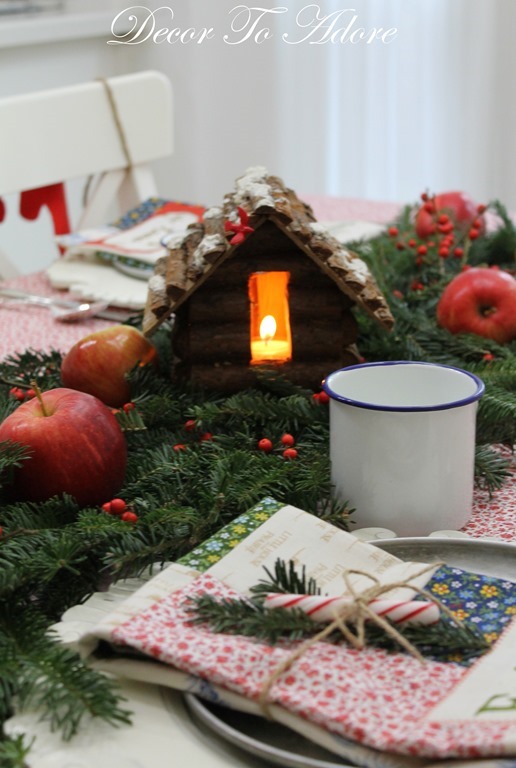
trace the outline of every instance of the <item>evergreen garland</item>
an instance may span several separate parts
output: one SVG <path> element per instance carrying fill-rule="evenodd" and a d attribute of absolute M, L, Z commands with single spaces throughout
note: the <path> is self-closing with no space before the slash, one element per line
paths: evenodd
<path fill-rule="evenodd" d="M 3 720 L 12 712 L 14 699 L 41 698 L 42 685 L 60 693 L 46 698 L 46 718 L 68 738 L 79 727 L 82 715 L 92 713 L 113 722 L 125 722 L 128 716 L 113 684 L 89 670 L 44 633 L 45 628 L 59 619 L 63 611 L 116 580 L 181 557 L 219 528 L 267 495 L 302 508 L 342 528 L 349 529 L 353 510 L 331 498 L 328 450 L 328 409 L 309 392 L 264 369 L 257 387 L 226 398 L 173 384 L 170 379 L 170 328 L 165 324 L 155 337 L 161 369 L 139 368 L 131 373 L 132 399 L 137 408 L 117 415 L 128 439 L 129 459 L 125 484 L 119 493 L 139 519 L 131 525 L 96 508 L 79 509 L 74 500 L 63 495 L 39 505 L 8 500 L 10 470 L 28 457 L 21 448 L 0 444 L 0 603 L 10 607 L 0 614 L 0 714 Z M 360 352 L 368 360 L 422 360 L 455 365 L 480 375 L 487 387 L 478 409 L 476 481 L 491 493 L 501 486 L 507 474 L 507 462 L 491 445 L 500 443 L 512 448 L 516 442 L 516 342 L 503 346 L 473 335 L 451 335 L 435 323 L 435 308 L 442 289 L 465 262 L 514 269 L 516 230 L 501 203 L 490 206 L 502 221 L 499 230 L 464 244 L 465 258 L 441 260 L 431 247 L 423 259 L 416 259 L 417 237 L 414 246 L 413 209 L 407 207 L 395 223 L 396 232 L 352 247 L 370 266 L 391 307 L 396 323 L 393 331 L 387 334 L 374 320 L 358 312 Z M 30 350 L 0 362 L 0 421 L 20 404 L 10 391 L 14 388 L 29 389 L 35 380 L 42 390 L 60 386 L 61 353 Z M 0 741 L 0 766 L 21 766 L 27 745 L 20 739 Z M 298 457 L 291 461 L 283 459 L 280 438 L 285 431 L 295 435 Z M 271 454 L 258 451 L 257 442 L 267 436 L 275 446 Z M 188 419 L 196 422 L 192 431 L 185 429 Z"/>
<path fill-rule="evenodd" d="M 120 707 L 115 688 L 107 679 L 84 666 L 76 654 L 55 644 L 45 632 L 47 625 L 47 618 L 35 609 L 24 606 L 16 600 L 8 605 L 4 604 L 0 610 L 0 678 L 2 682 L 0 689 L 0 714 L 3 719 L 10 713 L 12 695 L 15 691 L 19 707 L 34 706 L 43 720 L 48 720 L 52 728 L 61 730 L 64 739 L 69 738 L 75 733 L 84 714 L 101 718 L 113 724 L 129 721 L 129 713 Z"/>

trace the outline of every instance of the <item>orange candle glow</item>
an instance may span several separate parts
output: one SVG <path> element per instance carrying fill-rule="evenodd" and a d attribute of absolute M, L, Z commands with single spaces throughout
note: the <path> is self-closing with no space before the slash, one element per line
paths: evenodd
<path fill-rule="evenodd" d="M 286 362 L 292 358 L 288 296 L 288 281 L 290 276 L 288 272 L 264 272 L 252 274 L 249 279 L 249 295 L 251 306 L 251 318 L 250 337 L 251 359 L 252 364 L 266 363 L 267 361 Z"/>
<path fill-rule="evenodd" d="M 251 341 L 251 351 L 253 361 L 258 360 L 265 360 L 286 361 L 290 356 L 290 345 L 288 341 L 274 338 L 277 330 L 277 324 L 273 315 L 266 315 L 262 320 L 260 324 L 260 339 Z"/>

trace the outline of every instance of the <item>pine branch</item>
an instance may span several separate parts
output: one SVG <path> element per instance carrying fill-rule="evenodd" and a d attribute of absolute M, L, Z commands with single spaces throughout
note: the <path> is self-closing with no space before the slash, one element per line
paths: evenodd
<path fill-rule="evenodd" d="M 44 502 L 12 502 L 2 507 L 0 514 L 0 521 L 6 532 L 24 528 L 33 529 L 60 529 L 76 520 L 79 508 L 75 500 L 64 493 L 61 497 L 54 497 Z M 5 541 L 5 537 L 1 540 Z"/>
<path fill-rule="evenodd" d="M 504 205 L 496 200 L 490 207 L 499 218 L 502 225 L 492 232 L 474 242 L 470 250 L 468 259 L 471 264 L 479 265 L 483 264 L 492 265 L 497 265 L 508 268 L 514 268 L 516 256 L 516 228 Z"/>
<path fill-rule="evenodd" d="M 10 387 L 17 386 L 30 389 L 32 380 L 43 390 L 61 386 L 60 371 L 62 355 L 59 351 L 52 351 L 48 353 L 34 350 L 29 348 L 23 352 L 11 355 L 0 361 L 0 380 Z"/>
<path fill-rule="evenodd" d="M 0 551 L 0 594 L 4 600 L 11 594 L 30 588 L 32 595 L 41 593 L 42 587 L 51 583 L 59 572 L 66 571 L 69 578 L 73 575 L 78 575 L 87 555 L 87 548 L 85 542 L 77 539 L 70 531 L 64 533 L 47 530 L 31 530 L 9 538 Z"/>
<path fill-rule="evenodd" d="M 39 657 L 26 657 L 22 662 L 18 671 L 16 698 L 21 711 L 29 706 L 42 713 L 42 720 L 48 721 L 52 731 L 60 731 L 64 740 L 68 740 L 77 733 L 81 722 L 86 715 L 104 720 L 111 725 L 130 724 L 130 712 L 121 707 L 115 684 L 102 675 L 86 667 L 78 656 L 63 648 L 56 647 L 50 655 L 48 650 Z"/>
<path fill-rule="evenodd" d="M 57 644 L 44 633 L 46 620 L 32 608 L 27 608 L 16 602 L 9 606 L 3 604 L 0 609 L 0 680 L 0 713 L 3 719 L 10 714 L 15 696 L 18 708 L 36 707 L 42 714 L 42 719 L 48 721 L 52 730 L 59 730 L 64 738 L 68 739 L 77 732 L 80 723 L 85 715 L 98 717 L 114 725 L 129 722 L 129 713 L 120 707 L 120 700 L 114 684 L 104 676 L 86 667 L 77 655 Z"/>
<path fill-rule="evenodd" d="M 273 592 L 292 594 L 299 594 L 320 595 L 320 590 L 317 585 L 315 580 L 311 576 L 307 581 L 306 574 L 306 565 L 301 566 L 301 572 L 299 573 L 294 562 L 290 561 L 286 562 L 280 558 L 277 558 L 274 565 L 274 570 L 273 574 L 265 565 L 263 567 L 268 578 L 259 580 L 258 584 L 252 587 L 250 591 L 257 598 L 262 598 L 267 594 Z"/>
<path fill-rule="evenodd" d="M 495 359 L 489 362 L 484 361 L 476 365 L 474 364 L 470 366 L 470 371 L 480 376 L 484 382 L 488 385 L 492 383 L 507 391 L 516 395 L 516 367 L 515 363 L 516 345 L 514 343 L 497 349 L 497 353 Z"/>
<path fill-rule="evenodd" d="M 105 556 L 104 561 L 110 568 L 113 578 L 118 579 L 139 576 L 147 569 L 157 564 L 162 565 L 167 562 L 175 561 L 186 552 L 191 537 L 187 534 L 182 537 L 178 536 L 171 536 L 171 532 L 167 530 L 167 539 L 163 539 L 159 527 L 145 527 L 147 528 L 132 531 L 130 536 L 125 537 L 112 545 Z"/>
<path fill-rule="evenodd" d="M 464 623 L 460 625 L 452 623 L 443 618 L 436 624 L 429 626 L 407 625 L 402 628 L 402 635 L 426 657 L 431 657 L 435 660 L 452 660 L 466 662 L 485 653 L 490 647 L 481 635 L 477 634 L 473 629 Z M 366 624 L 366 644 L 392 651 L 398 651 L 399 647 L 393 638 L 387 635 L 373 624 Z M 400 625 L 393 624 L 399 632 Z"/>
<path fill-rule="evenodd" d="M 475 455 L 475 474 L 477 487 L 487 491 L 491 497 L 496 490 L 501 488 L 510 474 L 509 465 L 509 461 L 501 455 L 489 445 L 477 445 Z"/>
<path fill-rule="evenodd" d="M 192 411 L 193 417 L 199 425 L 212 431 L 222 427 L 227 428 L 240 425 L 244 420 L 257 434 L 270 424 L 274 424 L 277 430 L 285 431 L 287 427 L 297 432 L 302 428 L 318 421 L 321 416 L 321 409 L 307 396 L 296 394 L 278 398 L 267 392 L 252 391 L 248 390 L 229 397 L 221 403 L 210 403 L 194 406 Z"/>
<path fill-rule="evenodd" d="M 16 444 L 9 441 L 5 442 L 0 442 L 0 489 L 6 485 L 9 485 L 9 479 L 13 469 L 21 466 L 24 460 L 28 459 L 30 455 L 30 451 L 25 447 Z"/>
<path fill-rule="evenodd" d="M 311 397 L 312 391 L 298 385 L 294 384 L 280 372 L 278 368 L 270 368 L 259 366 L 256 370 L 255 375 L 257 382 L 257 388 L 265 392 L 268 392 L 278 397 L 284 397 L 292 395 L 297 395 L 303 397 Z"/>
<path fill-rule="evenodd" d="M 509 392 L 497 384 L 490 381 L 486 383 L 486 391 L 479 404 L 477 419 L 477 431 L 479 443 L 503 443 L 510 446 L 516 444 L 516 396 L 513 392 Z"/>
<path fill-rule="evenodd" d="M 33 743 L 33 739 L 27 746 L 24 735 L 20 735 L 13 738 L 3 738 L 0 742 L 0 768 L 27 768 L 26 758 L 30 752 Z"/>
<path fill-rule="evenodd" d="M 192 616 L 192 623 L 197 624 L 207 623 L 214 632 L 255 638 L 273 645 L 281 639 L 298 640 L 314 634 L 318 629 L 317 625 L 305 614 L 299 610 L 288 611 L 283 609 L 277 609 L 266 611 L 259 603 L 242 600 L 224 599 L 218 600 L 209 595 L 201 595 L 193 599 Z"/>
<path fill-rule="evenodd" d="M 147 427 L 140 413 L 136 408 L 136 407 L 127 411 L 122 409 L 117 411 L 115 415 L 120 428 L 126 433 L 131 432 L 141 432 L 147 430 Z"/>

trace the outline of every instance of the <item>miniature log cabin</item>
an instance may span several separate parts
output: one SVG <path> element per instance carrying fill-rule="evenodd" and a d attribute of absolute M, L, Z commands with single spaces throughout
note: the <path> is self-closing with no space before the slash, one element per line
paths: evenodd
<path fill-rule="evenodd" d="M 172 334 L 174 358 L 174 378 L 187 379 L 204 388 L 230 392 L 253 385 L 258 366 L 274 367 L 294 383 L 318 389 L 323 378 L 332 371 L 357 362 L 360 356 L 356 347 L 357 325 L 351 309 L 356 304 L 372 315 L 388 330 L 393 324 L 392 315 L 366 264 L 327 232 L 315 219 L 312 210 L 276 177 L 270 176 L 264 168 L 254 166 L 236 181 L 235 191 L 225 197 L 222 206 L 207 209 L 201 222 L 190 225 L 186 235 L 168 243 L 169 254 L 159 261 L 150 280 L 143 326 L 144 334 L 150 335 L 164 319 L 175 316 Z"/>

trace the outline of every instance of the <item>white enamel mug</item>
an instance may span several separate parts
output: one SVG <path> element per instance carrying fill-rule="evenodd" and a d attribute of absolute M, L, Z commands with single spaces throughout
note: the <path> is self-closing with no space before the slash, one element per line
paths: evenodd
<path fill-rule="evenodd" d="M 478 377 L 466 371 L 449 366 L 420 362 L 396 361 L 363 364 L 337 370 L 326 378 L 323 386 L 330 398 L 330 450 L 332 481 L 337 498 L 348 502 L 356 510 L 353 517 L 358 527 L 381 527 L 393 530 L 400 536 L 425 536 L 438 529 L 458 530 L 468 521 L 472 510 L 474 475 L 476 413 L 478 402 L 484 391 L 484 384 Z"/>

